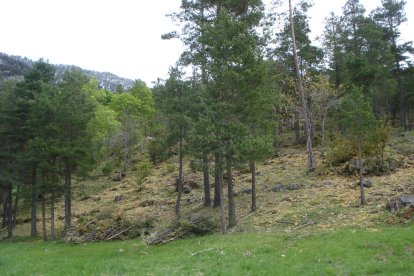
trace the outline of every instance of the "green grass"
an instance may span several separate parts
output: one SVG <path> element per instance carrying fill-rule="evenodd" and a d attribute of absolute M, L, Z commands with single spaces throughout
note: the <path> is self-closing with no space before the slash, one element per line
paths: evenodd
<path fill-rule="evenodd" d="M 121 242 L 112 242 L 75 245 L 60 243 L 45 243 L 38 241 L 7 242 L 0 244 L 0 275 L 366 275 L 370 274 L 393 275 L 412 275 L 414 271 L 414 224 L 406 227 L 387 227 L 378 231 L 356 230 L 344 230 L 306 236 L 270 233 L 262 234 L 234 234 L 223 236 L 218 235 L 175 241 L 165 245 L 148 247 L 136 240 Z"/>

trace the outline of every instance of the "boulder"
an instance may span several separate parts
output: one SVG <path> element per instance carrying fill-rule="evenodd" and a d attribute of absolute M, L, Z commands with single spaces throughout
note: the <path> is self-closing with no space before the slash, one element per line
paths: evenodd
<path fill-rule="evenodd" d="M 123 180 L 126 176 L 127 175 L 123 172 L 119 172 L 121 173 L 118 173 L 112 177 L 112 181 L 119 182 Z"/>
<path fill-rule="evenodd" d="M 200 187 L 200 185 L 196 182 L 194 180 L 188 179 L 190 180 L 185 180 L 183 183 L 183 190 L 182 190 L 184 194 L 188 194 L 189 193 L 193 190 L 195 189 L 199 189 Z M 175 192 L 178 192 L 178 178 L 176 178 L 174 184 L 173 184 L 175 187 Z"/>
<path fill-rule="evenodd" d="M 249 194 L 249 196 L 252 192 L 252 189 L 246 189 L 242 190 L 238 192 L 235 193 L 235 196 L 237 196 L 244 193 L 245 194 Z"/>
<path fill-rule="evenodd" d="M 97 202 L 101 200 L 101 197 L 97 196 L 93 196 L 91 197 L 94 202 Z"/>
<path fill-rule="evenodd" d="M 414 208 L 414 195 L 404 195 L 404 196 L 390 200 L 386 205 L 386 207 L 389 211 L 394 212 L 398 210 L 406 207 L 410 207 Z"/>
<path fill-rule="evenodd" d="M 296 190 L 307 189 L 308 187 L 308 185 L 306 184 L 288 184 L 286 185 L 282 183 L 277 183 L 271 190 L 274 192 L 279 192 L 292 191 Z"/>
<path fill-rule="evenodd" d="M 146 207 L 155 205 L 156 201 L 151 199 L 147 200 L 145 200 L 139 203 L 138 206 L 141 207 Z"/>
<path fill-rule="evenodd" d="M 126 198 L 122 195 L 116 195 L 114 199 L 115 202 L 119 202 L 125 199 Z"/>
<path fill-rule="evenodd" d="M 367 188 L 371 188 L 373 186 L 372 181 L 371 181 L 367 179 L 363 179 L 363 186 Z M 360 181 L 358 181 L 357 184 L 358 188 L 360 185 Z"/>

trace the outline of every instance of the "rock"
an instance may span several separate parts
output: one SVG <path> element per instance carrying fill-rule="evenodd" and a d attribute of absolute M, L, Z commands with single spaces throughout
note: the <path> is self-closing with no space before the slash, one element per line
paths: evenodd
<path fill-rule="evenodd" d="M 407 195 L 402 197 L 401 196 L 400 200 L 402 203 L 403 204 L 406 206 L 414 207 L 414 196 L 412 195 Z"/>
<path fill-rule="evenodd" d="M 188 180 L 184 182 L 184 186 L 186 186 L 190 188 L 191 189 L 199 189 L 200 187 L 200 185 L 196 182 L 192 180 Z"/>
<path fill-rule="evenodd" d="M 399 198 L 394 199 L 390 201 L 386 204 L 386 209 L 392 212 L 394 212 L 405 207 L 410 207 L 414 208 L 414 195 L 406 195 Z"/>
<path fill-rule="evenodd" d="M 122 195 L 116 195 L 114 199 L 115 202 L 119 202 L 125 199 L 126 198 Z"/>
<path fill-rule="evenodd" d="M 91 197 L 94 202 L 97 202 L 101 200 L 101 197 L 97 196 L 93 196 Z"/>
<path fill-rule="evenodd" d="M 242 190 L 240 191 L 235 193 L 235 196 L 237 196 L 244 193 L 245 194 L 249 194 L 249 196 L 252 192 L 252 189 L 244 189 L 246 190 Z"/>
<path fill-rule="evenodd" d="M 335 184 L 331 182 L 327 181 L 329 182 L 319 183 L 321 184 L 317 184 L 313 187 L 318 188 L 323 188 L 325 187 L 330 188 L 335 186 Z"/>
<path fill-rule="evenodd" d="M 363 186 L 367 188 L 371 188 L 373 186 L 372 181 L 365 179 L 363 179 Z M 359 182 L 358 180 L 357 185 L 360 186 L 360 181 Z"/>
<path fill-rule="evenodd" d="M 198 200 L 196 197 L 189 197 L 191 198 L 187 198 L 187 203 L 190 204 L 196 203 Z"/>
<path fill-rule="evenodd" d="M 91 198 L 89 195 L 83 195 L 80 199 L 80 201 L 84 201 L 87 200 Z"/>
<path fill-rule="evenodd" d="M 126 175 L 123 171 L 122 173 L 118 173 L 114 176 L 112 177 L 112 181 L 119 182 L 123 180 L 126 176 Z"/>
<path fill-rule="evenodd" d="M 138 204 L 139 207 L 146 207 L 155 205 L 156 201 L 151 199 L 147 200 L 145 200 Z"/>
<path fill-rule="evenodd" d="M 191 190 L 188 186 L 184 186 L 182 191 L 184 194 L 188 194 L 192 191 Z"/>
<path fill-rule="evenodd" d="M 294 190 L 308 189 L 308 185 L 306 184 L 294 184 L 286 185 L 282 183 L 277 183 L 271 190 L 274 192 L 295 191 Z"/>
<path fill-rule="evenodd" d="M 199 189 L 200 187 L 200 185 L 196 182 L 192 180 L 185 180 L 183 184 L 183 190 L 182 190 L 184 194 L 188 194 L 189 193 L 194 189 Z M 175 192 L 178 192 L 178 178 L 176 178 L 176 180 L 174 184 L 175 188 Z"/>
<path fill-rule="evenodd" d="M 276 184 L 272 189 L 273 192 L 282 192 L 286 191 L 286 186 L 284 184 L 280 183 Z"/>

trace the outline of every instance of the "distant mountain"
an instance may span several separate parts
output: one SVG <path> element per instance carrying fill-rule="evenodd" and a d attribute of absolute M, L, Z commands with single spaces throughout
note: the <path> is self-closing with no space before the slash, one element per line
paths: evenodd
<path fill-rule="evenodd" d="M 124 89 L 128 89 L 132 87 L 134 82 L 133 80 L 119 77 L 111 73 L 107 72 L 100 72 L 88 70 L 83 69 L 77 66 L 71 65 L 64 65 L 60 64 L 58 65 L 54 65 L 56 69 L 56 82 L 58 82 L 62 79 L 64 72 L 70 70 L 75 69 L 79 69 L 86 75 L 91 78 L 97 79 L 99 83 L 101 88 L 114 92 L 118 90 L 121 86 Z M 23 80 L 23 77 L 32 67 L 35 62 L 25 57 L 8 55 L 0 52 L 0 78 L 20 80 Z"/>

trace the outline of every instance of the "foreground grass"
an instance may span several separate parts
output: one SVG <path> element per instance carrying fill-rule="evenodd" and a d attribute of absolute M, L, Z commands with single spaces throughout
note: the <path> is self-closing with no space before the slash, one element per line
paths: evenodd
<path fill-rule="evenodd" d="M 98 243 L 79 245 L 60 243 L 45 243 L 38 241 L 5 242 L 0 244 L 0 275 L 303 275 L 362 275 L 366 274 L 407 275 L 414 273 L 414 224 L 407 227 L 389 227 L 377 230 L 344 230 L 307 236 L 269 233 L 263 234 L 235 234 L 223 236 L 216 235 L 177 241 L 161 246 L 148 247 L 137 241 Z"/>

